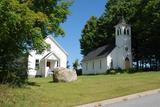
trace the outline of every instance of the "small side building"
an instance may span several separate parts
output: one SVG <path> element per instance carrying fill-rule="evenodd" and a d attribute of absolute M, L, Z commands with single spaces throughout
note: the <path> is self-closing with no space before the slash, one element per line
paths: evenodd
<path fill-rule="evenodd" d="M 45 38 L 45 42 L 50 45 L 50 48 L 46 49 L 42 54 L 37 54 L 34 50 L 30 52 L 30 54 L 28 58 L 28 75 L 32 77 L 39 76 L 46 77 L 53 72 L 51 72 L 54 68 L 59 67 L 65 67 L 66 69 L 67 64 L 67 60 L 68 54 L 55 40 L 51 35 L 50 35 Z"/>
<path fill-rule="evenodd" d="M 84 57 L 82 61 L 82 73 L 85 74 L 96 74 L 105 73 L 107 70 L 112 69 L 127 69 L 132 68 L 132 63 L 131 38 L 131 26 L 126 23 L 124 19 L 122 19 L 120 23 L 118 23 L 115 27 L 115 44 L 114 46 L 106 45 L 98 48 L 90 52 L 85 56 Z"/>

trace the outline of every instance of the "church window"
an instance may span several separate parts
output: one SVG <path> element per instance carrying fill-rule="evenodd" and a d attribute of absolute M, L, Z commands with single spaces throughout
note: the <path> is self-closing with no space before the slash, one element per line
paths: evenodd
<path fill-rule="evenodd" d="M 57 67 L 59 67 L 59 61 L 57 61 Z"/>
<path fill-rule="evenodd" d="M 88 70 L 88 63 L 86 63 L 86 70 Z"/>
<path fill-rule="evenodd" d="M 124 29 L 124 35 L 126 35 L 126 29 Z"/>
<path fill-rule="evenodd" d="M 125 51 L 128 51 L 128 47 L 125 47 Z"/>
<path fill-rule="evenodd" d="M 129 29 L 127 29 L 127 33 L 129 36 Z"/>
<path fill-rule="evenodd" d="M 93 66 L 92 66 L 94 70 L 94 61 L 93 63 Z"/>
<path fill-rule="evenodd" d="M 119 35 L 119 32 L 117 28 L 117 35 Z"/>
<path fill-rule="evenodd" d="M 36 59 L 35 62 L 35 68 L 38 69 L 39 69 L 39 59 Z"/>
<path fill-rule="evenodd" d="M 110 67 L 112 70 L 113 68 L 113 60 L 111 58 Z"/>
<path fill-rule="evenodd" d="M 120 33 L 119 31 L 120 35 L 122 34 L 121 29 L 119 29 Z"/>
<path fill-rule="evenodd" d="M 100 70 L 102 67 L 101 63 L 102 64 L 100 59 Z"/>

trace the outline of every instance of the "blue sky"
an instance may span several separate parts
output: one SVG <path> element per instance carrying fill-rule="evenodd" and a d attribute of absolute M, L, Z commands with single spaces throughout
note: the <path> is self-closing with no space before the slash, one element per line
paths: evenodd
<path fill-rule="evenodd" d="M 69 16 L 68 17 L 66 22 L 62 24 L 62 26 L 64 29 L 66 33 L 66 36 L 64 37 L 60 37 L 56 38 L 56 39 L 61 46 L 67 51 L 69 55 L 68 58 L 69 64 L 72 65 L 72 63 L 75 59 L 79 59 L 79 61 L 81 60 L 83 56 L 80 53 L 80 45 L 79 40 L 81 36 L 81 32 L 85 25 L 87 20 L 92 16 L 96 16 L 99 17 L 104 12 L 105 6 L 107 0 L 75 0 L 74 4 L 70 7 L 71 15 Z"/>

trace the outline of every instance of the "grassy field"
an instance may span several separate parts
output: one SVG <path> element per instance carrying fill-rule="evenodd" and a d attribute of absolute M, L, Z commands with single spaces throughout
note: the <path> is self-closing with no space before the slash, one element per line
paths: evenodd
<path fill-rule="evenodd" d="M 154 89 L 160 88 L 160 72 L 150 72 L 146 73 L 125 74 L 115 75 L 107 75 L 85 76 L 80 76 L 77 81 L 69 83 L 54 83 L 52 82 L 52 78 L 33 78 L 29 80 L 31 82 L 30 85 L 24 88 L 10 88 L 5 85 L 0 85 L 0 107 L 68 107 L 83 104 L 92 102 L 102 100 L 108 99 L 116 97 L 144 91 Z"/>

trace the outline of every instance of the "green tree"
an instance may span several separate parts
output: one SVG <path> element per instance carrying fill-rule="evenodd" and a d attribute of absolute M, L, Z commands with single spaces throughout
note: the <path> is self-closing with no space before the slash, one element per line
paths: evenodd
<path fill-rule="evenodd" d="M 109 33 L 109 35 L 111 38 L 113 34 L 114 36 L 114 28 L 113 26 L 120 20 L 119 18 L 123 15 L 127 21 L 128 23 L 132 25 L 132 45 L 135 61 L 137 61 L 137 64 L 140 60 L 141 62 L 144 59 L 150 60 L 152 56 L 154 56 L 159 59 L 160 59 L 158 54 L 160 49 L 158 46 L 160 45 L 158 39 L 159 41 L 159 37 L 158 35 L 160 34 L 158 29 L 157 29 L 159 26 L 159 22 L 160 16 L 159 18 L 160 12 L 160 1 L 158 0 L 119 0 L 117 1 L 113 0 L 109 0 L 107 4 L 106 5 L 106 9 L 104 13 L 100 18 L 102 22 L 102 26 L 106 26 L 107 28 L 108 29 L 103 31 Z M 108 26 L 112 26 L 113 27 L 108 27 Z"/>
<path fill-rule="evenodd" d="M 90 37 L 95 39 L 93 41 L 97 43 L 96 47 L 106 44 L 114 45 L 115 31 L 114 26 L 120 21 L 122 16 L 124 16 L 126 21 L 132 26 L 132 47 L 133 51 L 134 61 L 139 62 L 144 62 L 145 59 L 145 63 L 149 63 L 152 62 L 151 59 L 156 59 L 156 63 L 157 65 L 159 61 L 160 63 L 160 55 L 157 54 L 160 52 L 160 42 L 159 43 L 160 36 L 160 32 L 158 29 L 160 26 L 160 1 L 158 0 L 110 0 L 106 3 L 106 7 L 104 13 L 97 19 L 96 32 L 91 30 L 87 33 L 94 33 L 95 36 Z M 87 50 L 85 54 L 81 54 L 85 55 L 91 50 L 95 49 L 96 48 L 90 45 L 86 45 L 86 48 L 85 46 L 81 49 L 85 50 L 89 47 L 91 47 L 89 51 L 88 52 Z M 100 41 L 99 39 L 100 35 L 102 37 Z M 85 26 L 84 29 L 86 29 Z M 87 39 L 86 42 L 88 41 Z"/>
<path fill-rule="evenodd" d="M 77 72 L 79 65 L 80 67 L 79 61 L 77 58 L 73 63 L 73 67 Z"/>
<path fill-rule="evenodd" d="M 94 44 L 95 45 L 94 39 L 96 35 L 95 35 L 97 28 L 97 17 L 92 16 L 87 22 L 83 30 L 82 31 L 80 42 L 81 48 L 81 53 L 85 55 L 89 52 L 93 50 L 95 48 Z"/>
<path fill-rule="evenodd" d="M 25 77 L 24 74 L 27 74 L 27 57 L 29 53 L 30 50 L 36 50 L 37 52 L 41 52 L 48 46 L 43 41 L 47 34 L 53 33 L 56 35 L 64 35 L 64 32 L 60 25 L 62 23 L 67 19 L 67 15 L 69 14 L 69 10 L 68 9 L 71 3 L 69 2 L 65 2 L 62 0 L 1 0 L 0 3 L 0 24 L 1 22 L 0 31 L 0 83 L 16 83 L 21 84 L 21 82 L 25 82 L 26 78 L 27 80 L 27 75 Z M 22 71 L 22 66 L 19 65 L 21 64 L 24 66 Z M 21 63 L 24 62 L 24 64 Z"/>

